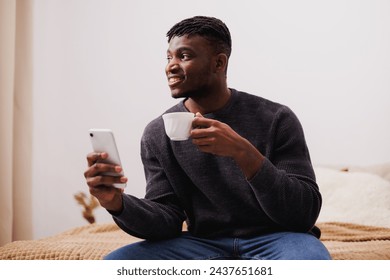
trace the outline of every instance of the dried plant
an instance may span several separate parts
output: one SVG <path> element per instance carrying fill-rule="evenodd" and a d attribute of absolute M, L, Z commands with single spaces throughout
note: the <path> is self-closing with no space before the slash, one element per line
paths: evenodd
<path fill-rule="evenodd" d="M 80 192 L 76 194 L 75 193 L 74 197 L 78 203 L 79 204 L 83 206 L 83 213 L 82 211 L 83 216 L 90 224 L 95 223 L 95 218 L 93 213 L 94 209 L 100 206 L 100 205 L 98 201 L 94 196 L 90 195 L 88 199 L 86 194 L 82 192 Z"/>

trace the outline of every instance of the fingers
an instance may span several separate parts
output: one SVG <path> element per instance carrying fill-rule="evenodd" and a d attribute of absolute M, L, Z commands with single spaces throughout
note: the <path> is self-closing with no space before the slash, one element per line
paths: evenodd
<path fill-rule="evenodd" d="M 108 154 L 104 152 L 103 153 L 99 153 L 93 152 L 87 155 L 88 166 L 91 166 L 97 162 L 97 161 L 107 159 L 108 155 Z"/>
<path fill-rule="evenodd" d="M 128 178 L 121 176 L 122 168 L 123 167 L 98 161 L 103 160 L 108 157 L 108 153 L 97 153 L 93 152 L 88 154 L 87 159 L 89 168 L 84 172 L 84 176 L 86 180 L 89 187 L 92 188 L 99 186 L 110 186 L 116 183 L 126 183 Z"/>
<path fill-rule="evenodd" d="M 109 172 L 111 173 L 118 174 L 118 177 L 121 172 L 122 172 L 122 168 L 119 166 L 114 165 L 110 164 L 104 163 L 95 162 L 93 165 L 89 166 L 89 168 L 84 172 L 84 176 L 85 178 L 92 177 L 96 176 L 100 174 Z"/>
<path fill-rule="evenodd" d="M 191 138 L 194 139 L 202 138 L 210 136 L 211 128 L 213 127 L 213 123 L 215 123 L 215 120 L 205 118 L 198 112 L 196 114 L 192 124 L 193 129 L 191 131 Z"/>
<path fill-rule="evenodd" d="M 216 138 L 214 137 L 201 137 L 199 138 L 193 138 L 192 140 L 193 144 L 194 144 L 199 147 L 208 146 L 214 145 L 216 142 Z"/>
<path fill-rule="evenodd" d="M 228 125 L 222 122 L 212 119 L 205 118 L 201 114 L 197 113 L 193 121 L 193 128 L 191 132 L 192 143 L 198 147 L 202 152 L 210 153 L 215 155 L 224 156 L 233 156 L 237 148 L 238 143 L 241 141 L 241 137 Z"/>
<path fill-rule="evenodd" d="M 216 121 L 214 120 L 203 117 L 200 113 L 196 113 L 195 117 L 192 123 L 192 126 L 194 129 L 199 128 L 206 128 L 212 126 L 212 124 Z"/>
<path fill-rule="evenodd" d="M 212 147 L 216 144 L 218 132 L 218 127 L 219 125 L 217 121 L 210 119 L 205 118 L 199 113 L 197 113 L 195 118 L 193 122 L 193 128 L 191 132 L 192 143 L 198 147 L 201 151 L 209 153 L 213 153 L 213 149 Z"/>
<path fill-rule="evenodd" d="M 125 177 L 121 176 L 122 172 L 122 167 L 115 165 L 101 162 L 108 157 L 108 153 L 100 153 L 92 152 L 87 155 L 88 169 L 84 173 L 89 190 L 92 195 L 98 199 L 101 206 L 109 210 L 117 211 L 121 209 L 122 205 L 122 195 L 125 190 L 114 187 L 113 185 L 119 183 L 125 183 L 129 180 Z"/>
<path fill-rule="evenodd" d="M 91 188 L 95 188 L 103 186 L 111 186 L 114 184 L 126 183 L 128 180 L 128 178 L 126 177 L 121 177 L 109 176 L 97 175 L 99 176 L 86 177 L 86 181 L 88 186 Z"/>
<path fill-rule="evenodd" d="M 217 136 L 218 138 L 218 135 L 223 134 L 225 129 L 224 124 L 221 123 L 215 120 L 203 118 L 201 118 L 197 120 L 195 119 L 193 123 L 195 125 L 193 129 L 191 131 L 190 135 L 192 139 L 209 138 L 209 141 L 214 141 Z"/>

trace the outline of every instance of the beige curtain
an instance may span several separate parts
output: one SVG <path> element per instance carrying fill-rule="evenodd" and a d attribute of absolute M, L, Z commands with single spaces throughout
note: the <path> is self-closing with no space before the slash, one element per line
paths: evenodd
<path fill-rule="evenodd" d="M 13 240 L 32 239 L 32 168 L 31 164 L 32 150 L 32 0 L 0 0 L 0 246 Z"/>

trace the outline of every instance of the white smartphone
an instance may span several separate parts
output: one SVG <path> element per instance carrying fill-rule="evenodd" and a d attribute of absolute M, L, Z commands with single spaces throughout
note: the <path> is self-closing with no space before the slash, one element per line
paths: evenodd
<path fill-rule="evenodd" d="M 99 162 L 101 162 L 118 165 L 122 166 L 119 155 L 113 132 L 109 129 L 90 129 L 89 134 L 92 146 L 94 152 L 99 152 L 97 153 L 105 152 L 108 154 L 108 158 Z M 124 174 L 123 169 L 121 173 L 108 172 L 103 175 L 111 176 L 123 176 Z M 117 183 L 113 185 L 118 188 L 125 188 L 127 183 Z"/>

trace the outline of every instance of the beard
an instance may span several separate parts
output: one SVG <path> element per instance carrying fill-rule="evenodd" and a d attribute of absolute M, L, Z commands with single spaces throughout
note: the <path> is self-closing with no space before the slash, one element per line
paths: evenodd
<path fill-rule="evenodd" d="M 186 98 L 186 99 L 190 98 L 195 99 L 204 97 L 208 95 L 210 91 L 210 89 L 207 85 L 203 85 L 196 88 L 192 87 L 191 90 L 189 87 L 188 89 L 182 88 L 184 89 L 177 88 L 171 89 L 171 97 L 175 99 Z"/>

